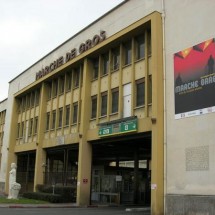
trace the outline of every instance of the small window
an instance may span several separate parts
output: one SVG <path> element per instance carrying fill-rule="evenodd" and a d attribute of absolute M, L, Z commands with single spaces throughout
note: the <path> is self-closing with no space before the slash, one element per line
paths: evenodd
<path fill-rule="evenodd" d="M 119 97 L 119 92 L 118 88 L 114 89 L 112 91 L 112 107 L 111 112 L 114 113 L 118 112 Z"/>
<path fill-rule="evenodd" d="M 67 105 L 66 108 L 65 121 L 65 126 L 68 126 L 69 125 L 70 115 L 70 105 Z"/>
<path fill-rule="evenodd" d="M 136 81 L 136 107 L 143 106 L 145 103 L 145 84 L 144 79 L 139 79 L 141 80 Z"/>
<path fill-rule="evenodd" d="M 72 122 L 73 124 L 77 123 L 78 115 L 78 103 L 77 102 L 73 104 L 73 118 Z"/>
<path fill-rule="evenodd" d="M 50 119 L 50 112 L 47 112 L 46 117 L 46 131 L 50 130 L 49 129 Z"/>
<path fill-rule="evenodd" d="M 61 128 L 62 126 L 63 112 L 63 108 L 60 108 L 58 114 L 59 112 L 58 121 L 58 127 Z"/>
<path fill-rule="evenodd" d="M 128 65 L 131 64 L 132 51 L 131 48 L 131 41 L 128 41 L 128 42 L 124 44 L 124 65 Z"/>
<path fill-rule="evenodd" d="M 97 110 L 97 96 L 93 96 L 91 99 L 92 104 L 91 117 L 92 119 L 96 118 Z"/>
<path fill-rule="evenodd" d="M 51 129 L 55 129 L 56 115 L 56 110 L 55 110 L 53 111 L 52 112 L 52 122 Z"/>
<path fill-rule="evenodd" d="M 109 53 L 105 53 L 107 54 L 103 54 L 102 57 L 102 75 L 104 75 L 108 74 L 109 66 Z"/>
<path fill-rule="evenodd" d="M 120 59 L 120 53 L 119 48 L 115 48 L 117 49 L 114 49 L 112 53 L 112 57 L 113 61 L 112 60 L 113 64 L 113 69 L 114 71 L 119 69 Z"/>
<path fill-rule="evenodd" d="M 135 38 L 136 42 L 136 60 L 143 59 L 145 56 L 145 46 L 144 35 L 141 35 Z"/>
<path fill-rule="evenodd" d="M 107 115 L 107 92 L 105 92 L 101 94 L 101 116 L 103 116 Z"/>

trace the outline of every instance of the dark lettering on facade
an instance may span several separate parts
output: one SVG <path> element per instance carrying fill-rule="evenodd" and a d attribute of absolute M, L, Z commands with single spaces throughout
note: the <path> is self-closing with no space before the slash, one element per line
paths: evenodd
<path fill-rule="evenodd" d="M 40 79 L 41 78 L 48 74 L 69 61 L 73 59 L 77 56 L 77 49 L 75 48 L 74 47 L 71 51 L 66 53 L 65 58 L 62 56 L 60 57 L 56 60 L 51 63 L 50 64 L 49 66 L 45 66 L 45 68 L 43 68 L 38 72 L 36 74 L 36 80 Z M 94 35 L 92 39 L 88 39 L 84 44 L 84 42 L 80 44 L 78 51 L 79 51 L 79 54 L 81 54 L 88 50 L 97 45 L 106 39 L 106 32 L 101 30 L 99 35 Z"/>

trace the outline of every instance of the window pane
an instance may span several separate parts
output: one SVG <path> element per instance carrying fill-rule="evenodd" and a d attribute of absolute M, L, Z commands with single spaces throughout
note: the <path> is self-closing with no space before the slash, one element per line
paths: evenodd
<path fill-rule="evenodd" d="M 119 91 L 118 90 L 114 90 L 112 93 L 112 113 L 114 113 L 118 112 L 118 105 Z"/>
<path fill-rule="evenodd" d="M 103 94 L 102 96 L 101 103 L 101 116 L 107 115 L 107 94 Z"/>
<path fill-rule="evenodd" d="M 33 118 L 30 119 L 29 132 L 29 136 L 33 135 L 32 134 L 33 128 Z"/>
<path fill-rule="evenodd" d="M 52 84 L 51 83 L 47 83 L 47 86 L 48 90 L 47 88 L 48 93 L 47 91 L 48 95 L 48 100 L 51 99 L 52 89 Z"/>
<path fill-rule="evenodd" d="M 96 118 L 97 108 L 97 96 L 93 96 L 95 97 L 92 97 L 92 107 L 91 118 Z"/>
<path fill-rule="evenodd" d="M 39 105 L 40 93 L 40 91 L 38 89 L 35 93 L 35 104 L 36 106 Z"/>
<path fill-rule="evenodd" d="M 137 88 L 137 92 L 136 105 L 137 107 L 140 106 L 144 105 L 145 101 L 145 84 L 142 80 L 142 82 L 137 83 L 136 88 L 137 86 L 136 90 Z"/>

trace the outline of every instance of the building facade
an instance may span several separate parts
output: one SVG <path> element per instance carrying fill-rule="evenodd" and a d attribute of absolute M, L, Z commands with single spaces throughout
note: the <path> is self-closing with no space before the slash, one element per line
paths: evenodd
<path fill-rule="evenodd" d="M 77 189 L 76 201 L 78 205 L 99 204 L 131 204 L 151 206 L 151 214 L 213 214 L 214 188 L 214 160 L 213 105 L 214 70 L 213 61 L 215 55 L 213 26 L 209 26 L 214 17 L 213 9 L 215 5 L 214 1 L 154 1 L 133 0 L 124 2 L 88 26 L 34 64 L 10 82 L 8 99 L 0 103 L 0 110 L 1 158 L 1 186 L 7 193 L 8 187 L 8 171 L 12 162 L 17 162 L 17 180 L 22 186 L 22 192 L 35 191 L 38 184 L 62 186 L 73 186 Z"/>

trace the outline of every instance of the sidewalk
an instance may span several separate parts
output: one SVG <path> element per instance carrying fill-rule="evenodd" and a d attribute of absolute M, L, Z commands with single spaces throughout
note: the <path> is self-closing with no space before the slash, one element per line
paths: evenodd
<path fill-rule="evenodd" d="M 74 203 L 65 203 L 49 204 L 16 204 L 12 203 L 8 204 L 2 203 L 1 205 L 0 203 L 0 208 L 77 208 L 78 206 Z"/>

